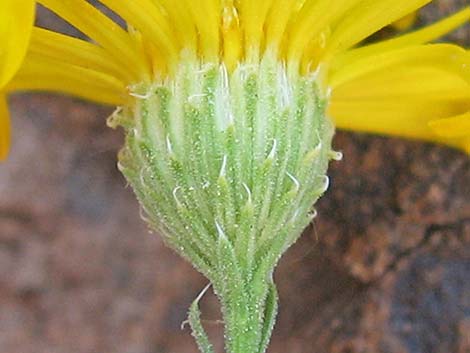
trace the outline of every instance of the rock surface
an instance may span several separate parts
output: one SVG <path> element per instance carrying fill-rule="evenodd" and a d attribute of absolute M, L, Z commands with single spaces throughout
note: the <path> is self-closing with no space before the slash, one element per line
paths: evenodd
<path fill-rule="evenodd" d="M 206 283 L 191 267 L 165 247 L 157 235 L 150 234 L 140 218 L 138 205 L 115 166 L 115 156 L 122 142 L 121 132 L 107 129 L 104 119 L 111 111 L 78 100 L 50 95 L 18 95 L 11 99 L 15 137 L 11 160 L 0 169 L 0 353 L 170 353 L 197 352 L 187 329 L 180 329 L 189 305 Z M 297 245 L 288 252 L 276 273 L 281 299 L 281 311 L 269 353 L 470 353 L 470 159 L 461 153 L 441 147 L 393 139 L 338 133 L 336 147 L 345 153 L 344 161 L 331 166 L 332 188 L 318 206 L 319 216 Z M 221 351 L 222 341 L 217 300 L 208 294 L 202 304 L 208 330 Z M 466 0 L 436 1 L 421 14 L 421 22 L 431 21 L 466 4 Z M 42 11 L 38 21 L 43 25 L 70 30 L 52 16 Z M 470 30 L 468 26 L 452 35 L 452 39 L 470 46 Z"/>

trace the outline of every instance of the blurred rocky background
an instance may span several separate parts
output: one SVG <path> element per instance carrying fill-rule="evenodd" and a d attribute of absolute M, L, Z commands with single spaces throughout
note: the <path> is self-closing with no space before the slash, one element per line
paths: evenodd
<path fill-rule="evenodd" d="M 181 329 L 189 305 L 206 284 L 205 279 L 163 245 L 158 235 L 150 233 L 140 218 L 138 204 L 116 167 L 116 154 L 122 142 L 122 132 L 108 129 L 104 120 L 111 110 L 70 98 L 43 94 L 12 96 L 14 143 L 10 160 L 0 168 L 0 353 L 191 353 L 197 351 L 187 328 Z M 461 153 L 441 147 L 394 139 L 338 133 L 335 147 L 345 153 L 344 161 L 331 165 L 332 187 L 318 205 L 319 216 L 296 245 L 285 256 L 276 273 L 282 306 L 269 353 L 470 353 L 470 159 Z M 207 295 L 202 301 L 203 317 L 218 350 L 222 351 L 221 325 L 217 302 L 213 295 Z M 420 24 L 435 20 L 467 4 L 467 0 L 436 0 L 420 14 Z M 74 32 L 47 12 L 41 10 L 38 22 L 42 25 Z M 450 39 L 470 46 L 470 30 L 468 26 L 451 35 Z"/>

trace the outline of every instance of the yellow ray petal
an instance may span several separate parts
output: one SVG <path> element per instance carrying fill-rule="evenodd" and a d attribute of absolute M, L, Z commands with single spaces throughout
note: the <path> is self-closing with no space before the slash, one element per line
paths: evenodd
<path fill-rule="evenodd" d="M 176 41 L 175 34 L 171 30 L 168 21 L 157 6 L 150 0 L 134 0 L 130 1 L 102 0 L 100 1 L 121 16 L 130 24 L 138 30 L 151 41 L 162 54 L 167 59 L 169 63 L 175 62 L 178 52 L 178 46 Z"/>
<path fill-rule="evenodd" d="M 0 0 L 0 88 L 4 86 L 14 75 L 20 66 L 26 52 L 34 20 L 35 10 L 35 0 Z"/>
<path fill-rule="evenodd" d="M 415 67 L 397 67 L 378 72 L 371 73 L 358 79 L 349 81 L 337 87 L 333 91 L 333 98 L 342 101 L 348 100 L 367 99 L 379 99 L 399 97 L 412 97 L 415 99 L 429 99 L 438 98 L 470 101 L 470 84 L 460 76 L 453 73 L 441 70 L 435 67 L 423 66 Z"/>
<path fill-rule="evenodd" d="M 350 81 L 367 74 L 390 68 L 403 67 L 426 66 L 435 67 L 445 71 L 453 72 L 461 76 L 466 79 L 470 79 L 470 67 L 468 64 L 470 60 L 469 53 L 460 47 L 448 44 L 429 44 L 399 49 L 354 61 L 349 65 L 346 63 L 341 67 L 334 66 L 331 70 L 329 78 L 329 83 L 332 87 L 336 87 L 348 81 Z"/>
<path fill-rule="evenodd" d="M 240 25 L 240 21 L 238 12 L 233 0 L 223 0 L 222 4 L 223 8 L 222 12 L 223 54 L 224 61 L 229 70 L 233 70 L 241 59 L 243 54 L 242 39 L 242 35 Z"/>
<path fill-rule="evenodd" d="M 351 50 L 341 54 L 334 59 L 335 65 L 342 66 L 346 61 L 350 63 L 358 59 L 377 54 L 383 52 L 401 48 L 407 46 L 423 44 L 437 39 L 457 28 L 470 20 L 470 8 L 467 7 L 453 15 L 434 24 L 414 32 L 391 39 Z"/>
<path fill-rule="evenodd" d="M 126 102 L 127 92 L 126 86 L 115 78 L 100 72 L 95 71 L 81 67 L 72 65 L 35 54 L 28 54 L 22 66 L 15 77 L 6 87 L 7 92 L 15 91 L 34 90 L 49 91 L 68 94 L 96 102 L 105 104 L 116 105 L 121 105 Z"/>
<path fill-rule="evenodd" d="M 451 145 L 454 147 L 462 150 L 468 154 L 469 156 L 470 154 L 470 137 L 468 137 L 461 139 L 457 139 L 455 145 Z"/>
<path fill-rule="evenodd" d="M 347 12 L 343 19 L 336 24 L 332 35 L 325 51 L 327 56 L 340 52 L 355 45 L 372 34 L 384 27 L 431 2 L 431 0 L 363 0 Z"/>
<path fill-rule="evenodd" d="M 333 90 L 329 109 L 329 113 L 339 128 L 350 130 L 400 136 L 443 143 L 453 147 L 460 148 L 465 150 L 468 146 L 467 136 L 439 136 L 430 126 L 430 121 L 448 118 L 466 113 L 470 110 L 470 80 L 457 69 L 450 69 L 444 55 L 439 64 L 426 62 L 424 55 L 423 65 L 386 65 L 381 68 L 342 83 Z M 459 60 L 457 67 L 463 66 Z M 466 57 L 467 63 L 470 58 Z"/>
<path fill-rule="evenodd" d="M 437 22 L 415 31 L 401 36 L 364 47 L 363 49 L 368 48 L 368 51 L 375 47 L 375 50 L 387 50 L 401 47 L 405 45 L 413 45 L 426 43 L 437 39 L 468 22 L 470 18 L 470 7 L 466 7 L 452 15 Z"/>
<path fill-rule="evenodd" d="M 435 133 L 439 136 L 446 138 L 453 138 L 470 137 L 470 112 L 453 117 L 444 119 L 432 120 L 429 125 Z"/>
<path fill-rule="evenodd" d="M 333 101 L 329 109 L 329 113 L 335 122 L 338 128 L 348 130 L 386 135 L 391 135 L 416 139 L 445 143 L 454 147 L 462 146 L 462 139 L 454 139 L 444 138 L 436 134 L 428 125 L 429 121 L 431 117 L 447 117 L 458 114 L 466 109 L 470 109 L 470 103 L 467 102 L 456 105 L 455 102 L 430 100 L 431 101 L 421 101 L 401 99 L 391 100 L 351 101 L 344 102 L 342 101 Z"/>
<path fill-rule="evenodd" d="M 443 144 L 463 151 L 470 154 L 470 138 L 468 134 L 463 137 L 452 137 L 452 138 L 441 136 L 429 125 L 427 114 L 441 116 L 448 116 L 450 113 L 462 110 L 455 107 L 454 103 L 445 103 L 433 101 L 417 104 L 416 102 L 400 103 L 376 101 L 365 101 L 342 102 L 338 101 L 332 103 L 329 109 L 329 114 L 334 120 L 339 129 L 357 132 L 371 133 L 386 136 L 394 136 L 426 141 Z M 429 108 L 434 105 L 441 105 L 436 108 Z M 466 108 L 470 108 L 467 103 Z M 461 108 L 465 108 L 462 104 Z"/>
<path fill-rule="evenodd" d="M 350 130 L 399 136 L 442 143 L 469 152 L 470 132 L 464 129 L 468 111 L 470 111 L 470 79 L 468 70 L 464 64 L 470 62 L 470 58 L 465 51 L 440 45 L 437 52 L 421 51 L 422 47 L 411 49 L 417 53 L 428 54 L 421 56 L 410 55 L 406 61 L 387 62 L 382 56 L 373 70 L 344 81 L 333 90 L 329 112 L 339 128 Z M 457 129 L 462 129 L 466 133 L 456 134 Z M 370 61 L 364 60 L 369 66 L 374 64 Z M 438 128 L 441 134 L 436 133 Z"/>
<path fill-rule="evenodd" d="M 171 20 L 172 29 L 176 34 L 178 38 L 178 42 L 181 43 L 181 47 L 186 49 L 187 48 L 194 50 L 197 44 L 197 36 L 195 24 L 192 20 L 191 15 L 187 10 L 184 3 L 182 1 L 166 0 L 152 0 L 155 6 L 161 5 L 168 14 L 168 16 Z"/>
<path fill-rule="evenodd" d="M 247 58 L 250 60 L 257 60 L 261 49 L 262 41 L 264 35 L 263 30 L 267 15 L 273 1 L 274 0 L 239 0 L 238 5 L 241 23 L 241 27 L 244 32 L 245 45 Z"/>
<path fill-rule="evenodd" d="M 299 60 L 306 47 L 311 40 L 318 36 L 336 20 L 345 13 L 359 1 L 357 0 L 318 0 L 316 1 L 306 1 L 304 5 L 297 15 L 292 20 L 290 27 L 288 43 L 287 55 L 289 59 Z"/>
<path fill-rule="evenodd" d="M 430 125 L 430 121 L 442 119 L 441 124 L 447 123 L 447 129 L 455 120 L 447 120 L 448 117 L 460 115 L 470 110 L 470 100 L 468 96 L 468 91 L 454 92 L 450 91 L 443 95 L 424 92 L 420 95 L 401 94 L 397 85 L 397 91 L 389 95 L 380 96 L 366 96 L 360 97 L 357 92 L 351 92 L 350 96 L 345 92 L 340 93 L 340 97 L 333 96 L 328 112 L 335 122 L 338 128 L 355 131 L 392 135 L 441 143 L 468 151 L 469 134 L 461 136 L 439 135 Z M 380 89 L 380 84 L 373 86 L 369 86 L 370 90 Z M 441 131 L 446 131 L 444 127 L 440 127 Z M 457 121 L 462 122 L 462 116 Z"/>
<path fill-rule="evenodd" d="M 188 9 L 199 34 L 200 48 L 200 53 L 206 60 L 217 61 L 218 59 L 220 48 L 220 38 L 219 34 L 221 19 L 221 15 L 222 11 L 220 1 L 218 0 L 201 0 L 197 1 L 191 0 L 184 0 L 182 1 L 186 6 L 188 12 Z"/>
<path fill-rule="evenodd" d="M 0 160 L 5 160 L 8 155 L 9 150 L 10 146 L 10 124 L 9 113 L 5 96 L 0 92 Z"/>
<path fill-rule="evenodd" d="M 267 17 L 266 24 L 266 45 L 274 50 L 278 50 L 284 38 L 284 35 L 288 25 L 290 19 L 292 15 L 296 9 L 295 3 L 290 0 L 278 0 L 273 2 L 272 6 Z"/>
<path fill-rule="evenodd" d="M 115 77 L 125 82 L 134 83 L 139 78 L 134 76 L 121 64 L 117 61 L 102 48 L 86 41 L 41 28 L 34 27 L 29 52 L 74 65 L 105 73 Z"/>
<path fill-rule="evenodd" d="M 150 75 L 145 59 L 140 54 L 128 33 L 106 16 L 86 1 L 80 0 L 37 0 L 42 4 L 84 33 L 110 52 L 115 58 L 135 76 L 145 80 Z"/>

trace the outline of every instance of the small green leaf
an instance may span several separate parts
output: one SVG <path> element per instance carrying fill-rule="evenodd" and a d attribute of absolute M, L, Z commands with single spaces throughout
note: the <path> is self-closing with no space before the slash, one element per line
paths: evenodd
<path fill-rule="evenodd" d="M 213 347 L 209 340 L 207 333 L 205 331 L 201 321 L 201 313 L 199 307 L 199 302 L 204 295 L 210 287 L 210 284 L 204 288 L 204 289 L 201 293 L 194 301 L 190 307 L 189 311 L 188 320 L 192 331 L 192 335 L 195 339 L 197 343 L 199 349 L 201 353 L 214 353 Z"/>
<path fill-rule="evenodd" d="M 265 353 L 269 343 L 275 323 L 278 310 L 278 295 L 277 290 L 275 285 L 272 281 L 269 285 L 269 290 L 267 298 L 266 297 L 265 308 L 264 321 L 262 331 L 262 336 L 260 346 L 258 353 Z"/>

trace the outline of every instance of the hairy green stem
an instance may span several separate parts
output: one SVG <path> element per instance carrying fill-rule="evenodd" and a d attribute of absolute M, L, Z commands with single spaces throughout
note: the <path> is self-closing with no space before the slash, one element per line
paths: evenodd
<path fill-rule="evenodd" d="M 228 299 L 224 298 L 222 302 L 227 341 L 226 344 L 226 350 L 230 353 L 244 353 L 248 352 L 259 353 L 264 353 L 267 347 L 274 325 L 277 312 L 278 302 L 277 293 L 274 285 L 272 282 L 260 293 L 256 293 L 252 288 L 261 287 L 266 287 L 264 283 L 250 283 L 245 287 L 245 291 L 232 295 Z"/>

